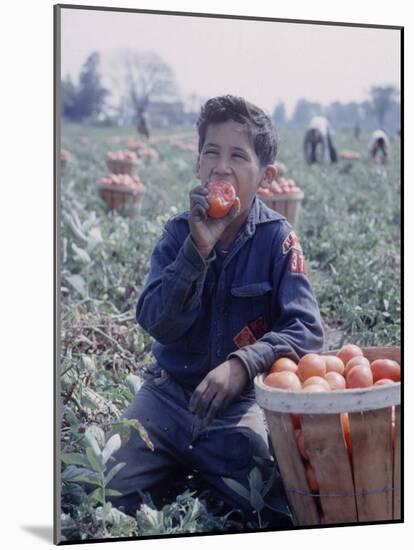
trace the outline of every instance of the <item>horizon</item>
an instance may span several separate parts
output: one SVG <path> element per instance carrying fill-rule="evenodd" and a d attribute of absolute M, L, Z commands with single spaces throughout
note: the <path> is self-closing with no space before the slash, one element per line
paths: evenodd
<path fill-rule="evenodd" d="M 401 86 L 400 30 L 396 29 L 339 26 L 326 24 L 244 20 L 150 14 L 61 8 L 61 75 L 64 79 L 68 75 L 77 82 L 82 65 L 93 51 L 99 51 L 101 58 L 100 72 L 103 86 L 110 86 L 110 61 L 118 50 L 125 48 L 143 51 L 155 51 L 172 69 L 176 80 L 180 99 L 187 99 L 192 93 L 204 99 L 225 93 L 241 95 L 271 113 L 278 103 L 284 103 L 289 118 L 299 98 L 319 103 L 324 107 L 336 101 L 342 103 L 361 102 L 369 99 L 369 91 L 372 86 L 395 86 L 400 92 Z M 170 42 L 170 36 L 174 36 L 174 48 Z"/>

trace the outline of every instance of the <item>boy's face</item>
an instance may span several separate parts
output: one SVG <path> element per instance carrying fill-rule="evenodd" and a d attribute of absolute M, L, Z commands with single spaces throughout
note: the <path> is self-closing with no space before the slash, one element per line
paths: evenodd
<path fill-rule="evenodd" d="M 198 175 L 203 186 L 209 182 L 224 179 L 232 184 L 240 201 L 240 215 L 248 211 L 259 186 L 269 184 L 273 178 L 272 165 L 260 168 L 260 163 L 250 139 L 246 128 L 240 123 L 233 121 L 228 122 L 208 124 L 205 141 L 198 159 Z"/>

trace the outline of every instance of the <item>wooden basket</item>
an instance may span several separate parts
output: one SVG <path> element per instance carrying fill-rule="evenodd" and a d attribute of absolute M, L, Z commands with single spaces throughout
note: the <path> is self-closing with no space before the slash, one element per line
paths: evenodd
<path fill-rule="evenodd" d="M 134 175 L 137 165 L 137 161 L 132 161 L 112 159 L 106 159 L 106 164 L 108 169 L 110 173 L 117 174 L 127 174 L 131 176 Z"/>
<path fill-rule="evenodd" d="M 295 525 L 338 524 L 380 521 L 401 520 L 400 489 L 400 403 L 401 383 L 354 390 L 350 389 L 319 393 L 293 392 L 269 387 L 263 383 L 265 374 L 255 378 L 256 400 L 264 410 L 274 450 L 294 519 Z M 319 494 L 312 493 L 307 480 L 305 464 L 298 449 L 292 418 L 292 414 L 299 414 L 307 453 L 319 488 Z M 365 356 L 371 361 L 380 358 L 390 358 L 400 363 L 400 347 L 372 347 L 362 349 Z M 348 454 L 341 423 L 341 415 L 344 411 L 348 413 L 352 448 L 352 457 Z M 392 442 L 392 419 L 393 413 L 395 418 L 395 438 Z M 330 355 L 337 352 L 331 351 L 321 355 Z"/>
<path fill-rule="evenodd" d="M 121 214 L 127 216 L 132 216 L 136 214 L 140 211 L 145 191 L 145 187 L 133 189 L 129 187 L 98 184 L 98 188 L 101 198 L 105 201 L 108 210 L 116 210 Z"/>
<path fill-rule="evenodd" d="M 301 191 L 283 194 L 265 195 L 259 195 L 259 198 L 268 206 L 285 217 L 291 225 L 296 226 L 298 222 L 301 204 L 304 196 L 303 191 Z"/>

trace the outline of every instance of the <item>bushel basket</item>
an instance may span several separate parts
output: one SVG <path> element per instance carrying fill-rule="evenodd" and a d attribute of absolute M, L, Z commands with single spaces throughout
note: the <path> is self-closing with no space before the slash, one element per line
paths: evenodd
<path fill-rule="evenodd" d="M 264 411 L 277 461 L 296 525 L 338 524 L 397 520 L 401 520 L 400 489 L 401 480 L 400 465 L 400 406 L 401 384 L 397 382 L 392 384 L 360 389 L 348 389 L 319 393 L 297 392 L 275 389 L 264 384 L 265 374 L 255 378 L 256 399 Z M 361 349 L 370 362 L 376 359 L 392 359 L 400 363 L 400 347 L 371 347 Z M 309 464 L 305 462 L 298 448 L 293 420 L 300 423 Z M 317 485 L 317 491 L 311 489 L 307 474 L 308 466 L 312 469 Z M 349 421 L 349 434 L 343 431 L 345 412 Z M 329 351 L 321 355 L 332 355 L 337 351 Z M 345 437 L 349 435 L 348 446 Z"/>
<path fill-rule="evenodd" d="M 145 192 L 145 188 L 135 188 L 120 186 L 98 184 L 98 188 L 100 196 L 105 202 L 108 210 L 115 210 L 125 216 L 132 216 L 138 213 L 140 210 Z"/>
<path fill-rule="evenodd" d="M 293 192 L 282 194 L 260 195 L 260 199 L 269 207 L 284 216 L 292 226 L 296 226 L 298 223 L 301 205 L 304 195 L 303 191 L 299 191 L 297 192 Z"/>

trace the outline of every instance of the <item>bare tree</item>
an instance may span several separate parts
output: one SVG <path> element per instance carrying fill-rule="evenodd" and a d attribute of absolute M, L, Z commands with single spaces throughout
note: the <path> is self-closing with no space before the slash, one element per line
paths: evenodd
<path fill-rule="evenodd" d="M 112 67 L 112 82 L 117 89 L 120 103 L 119 109 L 123 114 L 130 113 L 137 125 L 137 130 L 149 136 L 149 128 L 147 116 L 147 110 L 151 100 L 176 97 L 177 91 L 174 74 L 169 65 L 155 52 L 143 52 L 131 50 L 122 50 L 116 54 Z"/>

